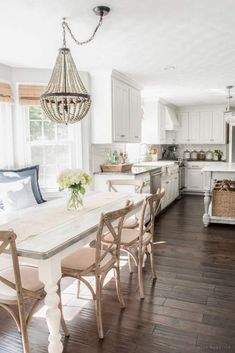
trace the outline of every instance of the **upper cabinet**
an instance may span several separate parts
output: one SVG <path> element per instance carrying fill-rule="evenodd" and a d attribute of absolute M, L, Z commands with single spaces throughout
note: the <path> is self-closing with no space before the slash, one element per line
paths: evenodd
<path fill-rule="evenodd" d="M 126 84 L 119 80 L 113 79 L 112 82 L 112 109 L 113 131 L 113 140 L 116 142 L 129 142 L 130 136 L 130 122 L 129 115 L 130 107 L 129 88 Z"/>
<path fill-rule="evenodd" d="M 98 144 L 118 142 L 125 143 L 141 142 L 141 119 L 142 115 L 141 102 L 141 93 L 140 88 L 135 82 L 118 72 L 113 70 L 112 72 L 101 72 L 92 74 L 92 85 L 93 89 L 92 94 L 93 107 L 92 112 L 92 142 Z"/>
<path fill-rule="evenodd" d="M 141 128 L 143 113 L 141 105 L 141 96 L 140 91 L 131 87 L 129 89 L 130 110 L 130 135 L 129 133 L 130 138 L 130 142 L 140 142 L 141 140 Z"/>
<path fill-rule="evenodd" d="M 178 112 L 180 127 L 177 136 L 177 143 L 188 144 L 225 144 L 225 122 L 223 114 L 223 109 L 213 109 L 213 108 L 206 110 L 202 107 L 199 109 L 195 109 L 186 111 L 185 109 Z"/>
<path fill-rule="evenodd" d="M 176 130 L 179 125 L 174 108 L 170 107 L 165 103 L 161 101 L 153 100 L 145 100 L 143 105 L 144 115 L 142 122 L 142 142 L 148 144 L 174 144 L 176 141 Z"/>

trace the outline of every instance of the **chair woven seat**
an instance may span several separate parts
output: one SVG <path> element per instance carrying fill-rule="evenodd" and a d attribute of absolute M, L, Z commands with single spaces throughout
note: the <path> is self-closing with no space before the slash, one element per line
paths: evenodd
<path fill-rule="evenodd" d="M 36 292 L 43 289 L 44 287 L 43 283 L 39 281 L 38 270 L 37 268 L 29 266 L 20 266 L 20 272 L 21 278 L 22 288 L 27 290 Z M 0 283 L 0 302 L 4 302 L 9 303 L 10 301 L 17 303 L 17 293 L 15 289 L 11 288 L 5 284 L 1 282 Z M 11 282 L 15 284 L 15 281 L 14 272 L 12 268 L 1 271 L 0 274 L 1 276 Z"/>

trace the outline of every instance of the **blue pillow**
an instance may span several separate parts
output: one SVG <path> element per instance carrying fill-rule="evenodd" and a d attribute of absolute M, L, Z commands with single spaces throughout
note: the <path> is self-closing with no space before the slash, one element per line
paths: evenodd
<path fill-rule="evenodd" d="M 18 180 L 23 179 L 27 177 L 31 177 L 31 183 L 32 189 L 35 199 L 36 200 L 38 204 L 45 202 L 45 201 L 42 196 L 39 185 L 38 181 L 39 171 L 39 165 L 29 167 L 25 168 L 16 170 L 14 169 L 8 170 L 10 169 L 0 169 L 0 183 L 5 183 Z"/>

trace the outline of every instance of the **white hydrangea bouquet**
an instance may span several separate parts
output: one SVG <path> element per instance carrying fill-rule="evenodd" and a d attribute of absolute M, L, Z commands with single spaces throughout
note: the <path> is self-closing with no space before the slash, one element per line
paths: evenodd
<path fill-rule="evenodd" d="M 83 206 L 83 201 L 82 197 L 85 193 L 86 191 L 85 186 L 91 184 L 92 180 L 92 178 L 90 175 L 79 169 L 67 169 L 63 171 L 62 171 L 59 176 L 57 181 L 59 184 L 59 190 L 62 191 L 66 189 L 70 190 L 70 195 L 69 195 L 67 207 L 70 211 L 72 209 L 76 210 L 81 206 Z"/>

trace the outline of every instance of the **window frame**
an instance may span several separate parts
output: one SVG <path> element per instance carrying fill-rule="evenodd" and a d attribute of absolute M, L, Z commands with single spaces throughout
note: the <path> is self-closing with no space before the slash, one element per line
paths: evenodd
<path fill-rule="evenodd" d="M 71 156 L 70 157 L 71 164 L 67 168 L 78 168 L 83 169 L 83 160 L 82 131 L 82 127 L 80 123 L 74 124 L 68 126 L 69 130 L 70 138 L 69 140 L 64 140 L 58 141 L 57 139 L 51 140 L 46 140 L 32 141 L 30 137 L 30 121 L 29 114 L 30 105 L 25 105 L 21 107 L 23 116 L 26 133 L 26 162 L 28 165 L 32 164 L 31 151 L 31 146 L 64 146 L 66 145 L 70 147 Z M 39 179 L 40 186 L 44 195 L 48 193 L 52 194 L 58 194 L 58 187 L 48 186 L 41 184 Z M 32 105 L 36 107 L 38 106 Z"/>

